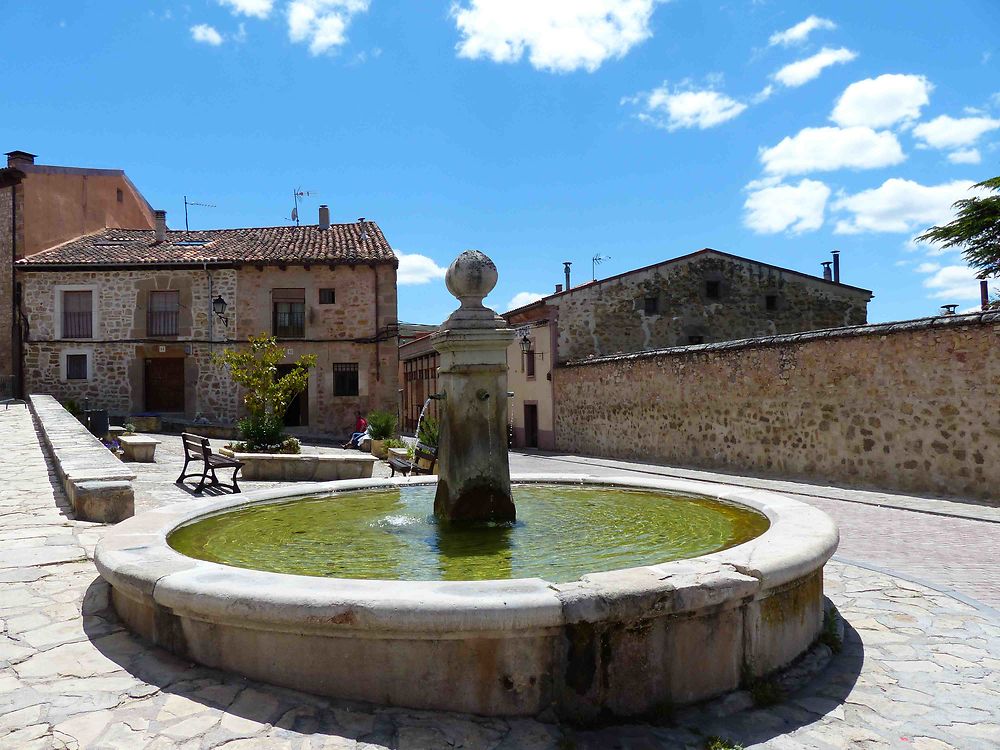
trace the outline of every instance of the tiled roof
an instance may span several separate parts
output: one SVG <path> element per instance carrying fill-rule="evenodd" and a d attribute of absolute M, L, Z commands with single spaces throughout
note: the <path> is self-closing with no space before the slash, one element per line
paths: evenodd
<path fill-rule="evenodd" d="M 156 243 L 154 230 L 105 229 L 67 242 L 18 261 L 17 266 L 114 266 L 218 263 L 255 264 L 344 264 L 395 263 L 396 259 L 380 228 L 373 222 L 365 221 L 363 240 L 361 223 L 335 224 L 324 230 L 315 225 L 193 231 L 168 231 L 164 242 Z"/>

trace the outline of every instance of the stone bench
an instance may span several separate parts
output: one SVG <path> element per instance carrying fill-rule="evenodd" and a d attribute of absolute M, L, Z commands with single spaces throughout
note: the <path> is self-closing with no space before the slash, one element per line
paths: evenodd
<path fill-rule="evenodd" d="M 125 460 L 133 462 L 151 463 L 155 461 L 154 456 L 156 447 L 162 442 L 149 437 L 134 435 L 120 435 L 118 439 L 124 453 Z"/>
<path fill-rule="evenodd" d="M 34 394 L 29 397 L 31 408 L 40 426 L 43 439 L 51 455 L 57 472 L 78 520 L 106 523 L 115 523 L 134 515 L 134 491 L 132 485 L 135 475 L 51 395 Z"/>

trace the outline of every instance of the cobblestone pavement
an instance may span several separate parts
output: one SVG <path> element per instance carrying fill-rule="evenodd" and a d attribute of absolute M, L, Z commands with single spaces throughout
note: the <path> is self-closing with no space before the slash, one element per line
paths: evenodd
<path fill-rule="evenodd" d="M 1000 747 L 1000 619 L 992 611 L 884 573 L 834 561 L 826 567 L 826 591 L 846 619 L 844 647 L 812 681 L 770 708 L 754 708 L 752 695 L 740 691 L 706 707 L 678 713 L 664 726 L 638 724 L 583 731 L 532 720 L 500 720 L 456 714 L 391 709 L 319 698 L 250 681 L 175 658 L 123 630 L 108 603 L 108 591 L 89 560 L 103 527 L 73 520 L 39 446 L 28 413 L 19 408 L 0 412 L 0 432 L 7 448 L 0 455 L 0 697 L 0 749 L 69 748 L 280 750 L 319 748 L 425 750 L 460 748 L 467 750 L 652 750 L 656 748 L 703 748 L 708 735 L 717 735 L 750 748 L 898 748 L 975 750 Z M 154 473 L 172 484 L 180 465 L 173 465 L 168 439 L 161 464 L 140 473 L 141 506 L 184 500 L 186 493 L 157 483 Z M 923 514 L 902 512 L 897 532 L 903 536 L 907 520 Z M 865 563 L 884 563 L 880 558 L 867 557 Z M 844 528 L 845 544 L 854 532 Z"/>

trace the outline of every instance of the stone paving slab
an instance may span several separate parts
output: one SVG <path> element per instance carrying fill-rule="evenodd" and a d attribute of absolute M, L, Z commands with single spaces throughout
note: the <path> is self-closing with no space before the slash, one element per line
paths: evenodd
<path fill-rule="evenodd" d="M 25 541 L 15 554 L 25 554 L 22 564 L 0 569 L 0 750 L 132 748 L 202 750 L 304 749 L 309 748 L 427 750 L 580 750 L 704 748 L 707 735 L 719 735 L 748 748 L 918 748 L 922 750 L 983 750 L 1000 747 L 1000 618 L 936 590 L 884 573 L 834 561 L 826 567 L 826 591 L 846 619 L 844 648 L 815 679 L 770 708 L 754 707 L 752 696 L 739 692 L 707 709 L 687 710 L 660 725 L 638 724 L 583 730 L 528 719 L 510 720 L 389 708 L 326 699 L 266 685 L 195 665 L 150 646 L 123 629 L 109 605 L 107 589 L 89 558 L 103 527 L 74 521 L 65 514 L 65 500 L 33 435 L 30 417 L 0 412 L 0 434 L 17 436 L 10 451 L 0 454 L 0 476 L 15 477 L 0 493 L 0 533 L 6 541 Z M 149 507 L 190 497 L 171 485 L 179 469 L 165 461 L 158 480 L 149 474 L 150 494 L 141 501 Z M 73 547 L 76 557 L 46 564 L 31 563 L 32 549 Z M 76 543 L 65 545 L 68 530 Z M 165 476 L 171 487 L 157 487 Z"/>

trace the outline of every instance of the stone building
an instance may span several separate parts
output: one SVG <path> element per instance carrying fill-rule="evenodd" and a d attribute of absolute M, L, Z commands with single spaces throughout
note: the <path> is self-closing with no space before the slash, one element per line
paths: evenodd
<path fill-rule="evenodd" d="M 439 355 L 431 344 L 431 331 L 405 342 L 401 341 L 399 349 L 400 419 L 400 429 L 406 433 L 414 435 L 421 411 L 430 395 L 437 392 L 437 378 L 439 363 Z M 432 401 L 428 406 L 427 413 L 435 419 L 438 415 L 438 404 Z"/>
<path fill-rule="evenodd" d="M 596 281 L 561 290 L 527 306 L 509 312 L 504 316 L 514 325 L 543 318 L 552 320 L 558 331 L 558 362 L 591 357 L 863 324 L 867 323 L 867 305 L 873 295 L 871 291 L 839 283 L 839 266 L 827 279 L 710 249 L 704 250 Z"/>
<path fill-rule="evenodd" d="M 35 155 L 22 151 L 7 152 L 7 167 L 0 169 L 0 379 L 0 394 L 6 389 L 20 391 L 20 363 L 22 359 L 19 342 L 23 334 L 17 327 L 18 316 L 16 312 L 18 301 L 13 265 L 18 259 L 28 257 L 60 243 L 106 228 L 153 229 L 153 210 L 122 170 L 96 169 L 35 164 Z"/>
<path fill-rule="evenodd" d="M 551 380 L 553 368 L 570 361 L 602 356 L 863 324 L 867 323 L 867 305 L 873 295 L 870 291 L 840 283 L 839 257 L 824 266 L 834 265 L 827 279 L 710 249 L 704 249 L 691 254 L 574 287 L 557 287 L 554 294 L 503 315 L 510 325 L 527 333 L 533 357 L 520 351 L 520 335 L 509 350 L 512 425 L 515 447 L 553 447 L 556 409 Z M 529 361 L 536 375 L 528 377 Z"/>
<path fill-rule="evenodd" d="M 395 410 L 397 394 L 396 295 L 396 259 L 380 228 L 371 221 L 330 225 L 327 207 L 320 207 L 320 225 L 198 231 L 167 231 L 164 212 L 157 212 L 155 230 L 101 229 L 16 262 L 16 276 L 22 288 L 24 368 L 27 390 L 90 403 L 118 415 L 154 412 L 188 422 L 200 416 L 217 423 L 232 423 L 241 415 L 240 394 L 215 358 L 225 347 L 245 346 L 249 335 L 272 334 L 284 345 L 289 365 L 304 353 L 318 356 L 307 390 L 291 405 L 285 422 L 302 432 L 344 434 L 353 423 L 355 412 L 377 408 Z"/>

